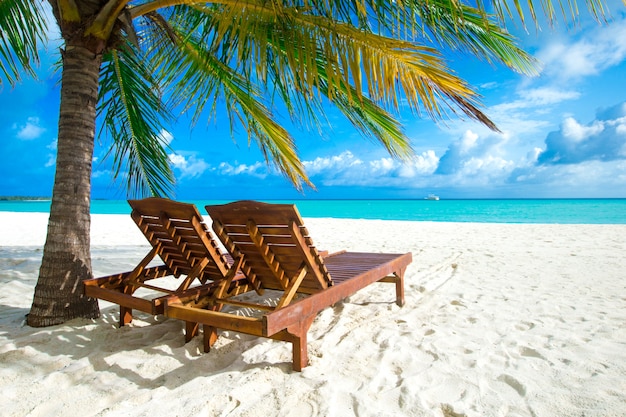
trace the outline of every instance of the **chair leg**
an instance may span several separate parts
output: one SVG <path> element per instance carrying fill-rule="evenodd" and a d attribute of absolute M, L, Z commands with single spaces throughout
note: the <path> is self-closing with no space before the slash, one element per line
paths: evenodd
<path fill-rule="evenodd" d="M 216 341 L 218 336 L 217 334 L 217 330 L 215 327 L 207 325 L 203 325 L 203 338 L 204 352 L 206 353 L 210 352 L 210 348 L 213 346 Z"/>
<path fill-rule="evenodd" d="M 399 276 L 396 282 L 396 304 L 401 307 L 405 304 L 404 283 L 404 278 L 403 274 Z"/>
<path fill-rule="evenodd" d="M 293 361 L 292 366 L 294 371 L 300 372 L 305 367 L 308 365 L 308 354 L 307 337 L 307 333 L 305 330 L 301 335 L 293 338 L 292 343 L 292 351 Z"/>
<path fill-rule="evenodd" d="M 122 327 L 127 324 L 129 324 L 132 320 L 132 309 L 127 307 L 121 306 L 120 307 L 120 320 L 119 324 L 121 328 Z"/>
<path fill-rule="evenodd" d="M 399 272 L 395 273 L 396 277 L 395 286 L 396 284 L 396 304 L 401 307 L 405 304 L 404 280 L 404 275 L 406 268 L 402 268 Z"/>
<path fill-rule="evenodd" d="M 198 334 L 199 327 L 198 323 L 186 321 L 185 324 L 185 343 L 189 342 L 190 340 Z"/>
<path fill-rule="evenodd" d="M 304 367 L 308 366 L 308 346 L 307 333 L 315 318 L 315 314 L 306 318 L 303 318 L 300 322 L 271 337 L 274 339 L 289 342 L 292 344 L 292 366 L 294 371 L 301 371 Z"/>

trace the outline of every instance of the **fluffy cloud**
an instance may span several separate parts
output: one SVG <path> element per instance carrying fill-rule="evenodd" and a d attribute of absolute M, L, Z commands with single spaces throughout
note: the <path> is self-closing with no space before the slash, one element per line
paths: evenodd
<path fill-rule="evenodd" d="M 206 173 L 212 175 L 229 177 L 243 175 L 253 176 L 259 178 L 266 178 L 271 172 L 265 163 L 261 162 L 256 162 L 252 164 L 232 164 L 228 162 L 221 162 L 217 167 L 209 164 L 204 159 L 200 158 L 193 154 L 186 154 L 182 151 L 177 153 L 170 153 L 169 158 L 170 162 L 174 169 L 179 171 L 181 179 L 196 179 L 202 176 Z"/>
<path fill-rule="evenodd" d="M 600 111 L 592 123 L 583 125 L 572 118 L 566 118 L 561 125 L 560 130 L 549 133 L 545 141 L 546 147 L 537 157 L 537 163 L 542 164 L 573 164 L 591 160 L 608 161 L 626 159 L 626 101 L 616 106 Z"/>
<path fill-rule="evenodd" d="M 202 159 L 198 159 L 193 155 L 185 156 L 181 154 L 173 153 L 169 155 L 170 162 L 175 169 L 179 170 L 181 174 L 181 178 L 195 178 L 200 176 L 209 168 L 209 164 Z"/>
<path fill-rule="evenodd" d="M 439 159 L 433 150 L 428 150 L 416 156 L 410 161 L 401 163 L 397 171 L 398 176 L 401 178 L 415 178 L 421 176 L 425 176 L 433 174 L 437 168 L 439 163 Z"/>
<path fill-rule="evenodd" d="M 324 173 L 328 173 L 329 171 L 336 172 L 344 172 L 344 171 L 356 169 L 363 164 L 363 161 L 357 158 L 349 151 L 345 151 L 339 155 L 328 157 L 319 157 L 311 161 L 302 161 L 308 175 L 312 176 Z"/>
<path fill-rule="evenodd" d="M 545 67 L 545 73 L 565 81 L 598 74 L 607 68 L 617 65 L 626 59 L 626 18 L 612 22 L 609 26 L 601 26 L 583 39 L 568 43 L 562 39 L 551 42 L 536 55 Z"/>
<path fill-rule="evenodd" d="M 57 145 L 58 143 L 57 138 L 50 143 L 45 147 L 51 151 L 52 152 L 47 155 L 47 162 L 43 165 L 47 168 L 54 166 L 56 163 L 56 159 Z M 98 160 L 98 158 L 94 156 L 93 160 L 94 162 Z"/>
<path fill-rule="evenodd" d="M 513 134 L 500 134 L 471 130 L 467 130 L 450 143 L 440 158 L 433 149 L 424 151 L 409 161 L 399 161 L 388 157 L 368 158 L 367 154 L 348 151 L 328 156 L 302 161 L 305 169 L 312 181 L 319 187 L 359 187 L 406 190 L 436 190 L 441 194 L 490 197 L 529 197 L 618 196 L 626 181 L 626 102 L 598 111 L 595 120 L 587 125 L 570 118 L 564 118 L 560 129 L 547 135 L 543 134 L 535 141 L 522 141 Z M 226 177 L 248 177 L 263 178 L 264 183 L 278 179 L 281 174 L 262 162 L 235 163 L 225 162 L 212 166 L 196 156 L 177 152 L 169 156 L 174 169 L 180 170 L 180 177 L 197 178 L 204 174 L 202 182 L 207 174 L 212 176 L 212 180 L 233 182 Z M 528 91 L 527 97 L 535 103 L 551 103 L 568 97 L 556 90 L 539 89 Z M 545 141 L 541 147 L 541 137 Z"/>
<path fill-rule="evenodd" d="M 443 194 L 490 197 L 529 197 L 618 196 L 626 181 L 626 102 L 598 111 L 593 123 L 583 124 L 571 118 L 565 118 L 559 130 L 543 136 L 544 144 L 519 141 L 514 135 L 477 132 L 469 129 L 452 141 L 440 157 L 432 150 L 423 151 L 409 161 L 399 161 L 388 157 L 368 158 L 367 154 L 348 151 L 303 161 L 305 169 L 312 181 L 319 187 L 358 187 L 407 190 L 435 190 Z M 263 162 L 234 163 L 224 162 L 211 166 L 193 154 L 177 152 L 170 155 L 170 160 L 180 177 L 205 181 L 208 174 L 215 183 L 249 180 L 252 177 L 262 179 L 264 184 L 278 179 L 280 174 Z M 528 97 L 536 103 L 550 103 L 566 97 L 556 91 L 541 89 L 528 92 Z"/>
<path fill-rule="evenodd" d="M 244 164 L 240 164 L 232 165 L 226 162 L 219 163 L 219 166 L 217 172 L 222 175 L 232 176 L 239 175 L 247 175 L 254 176 L 260 178 L 266 178 L 269 172 L 266 164 L 260 163 L 262 162 L 257 162 L 251 165 Z"/>
<path fill-rule="evenodd" d="M 447 151 L 440 159 L 438 167 L 434 173 L 444 175 L 457 175 L 462 178 L 481 176 L 485 178 L 502 177 L 510 172 L 514 167 L 513 162 L 505 159 L 503 156 L 504 152 L 503 148 L 507 141 L 507 136 L 492 134 L 482 137 L 475 133 L 468 130 L 461 138 L 450 144 Z"/>
<path fill-rule="evenodd" d="M 494 106 L 489 110 L 495 113 L 504 114 L 514 110 L 521 110 L 543 106 L 557 104 L 569 100 L 580 98 L 580 93 L 572 90 L 564 90 L 551 86 L 538 88 L 520 89 L 517 93 L 519 98 L 513 101 Z"/>
<path fill-rule="evenodd" d="M 512 172 L 508 183 L 512 188 L 521 187 L 526 189 L 521 197 L 574 198 L 623 198 L 623 191 L 626 185 L 626 161 L 618 161 L 604 162 L 600 161 L 587 161 L 576 164 L 560 165 L 544 165 L 520 167 Z"/>
<path fill-rule="evenodd" d="M 327 186 L 335 185 L 348 186 L 389 186 L 400 185 L 407 186 L 416 185 L 416 181 L 425 176 L 432 174 L 435 170 L 439 160 L 433 151 L 429 150 L 417 155 L 411 161 L 400 161 L 387 157 L 366 161 L 356 157 L 351 151 L 346 151 L 340 154 L 327 157 L 319 157 L 311 161 L 303 161 L 306 171 L 315 183 L 320 183 Z"/>
<path fill-rule="evenodd" d="M 16 137 L 22 140 L 31 140 L 39 138 L 46 130 L 46 129 L 40 126 L 40 119 L 36 117 L 29 117 L 24 125 L 19 126 L 15 125 L 13 127 L 17 132 Z"/>
<path fill-rule="evenodd" d="M 168 131 L 164 129 L 162 129 L 159 135 L 159 138 L 162 144 L 163 143 L 165 145 L 170 145 L 172 141 L 174 138 L 172 134 Z"/>
<path fill-rule="evenodd" d="M 524 135 L 534 136 L 542 133 L 551 124 L 546 114 L 561 103 L 574 100 L 580 98 L 580 93 L 568 88 L 558 88 L 554 86 L 531 88 L 523 84 L 516 92 L 514 99 L 490 107 L 486 113 L 493 119 L 502 131 L 509 132 L 517 137 Z M 481 134 L 488 135 L 493 134 L 482 126 L 474 126 L 473 129 Z"/>
<path fill-rule="evenodd" d="M 603 71 L 623 63 L 626 59 L 626 19 L 622 18 L 608 24 L 582 31 L 574 29 L 561 37 L 555 32 L 535 56 L 544 64 L 541 77 L 521 79 L 513 98 L 489 108 L 487 112 L 502 131 L 509 132 L 515 137 L 526 140 L 543 137 L 548 128 L 552 129 L 553 120 L 556 110 L 565 115 L 568 111 L 564 104 L 570 102 L 573 107 L 584 105 L 580 99 L 586 95 L 584 77 L 597 76 Z M 475 127 L 476 131 L 482 132 L 481 128 Z"/>

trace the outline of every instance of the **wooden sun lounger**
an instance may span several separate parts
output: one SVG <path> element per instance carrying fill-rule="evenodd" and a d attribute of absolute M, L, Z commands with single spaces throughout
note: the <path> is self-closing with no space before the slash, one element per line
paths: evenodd
<path fill-rule="evenodd" d="M 206 206 L 207 210 L 213 221 L 213 230 L 234 258 L 234 265 L 244 273 L 260 295 L 265 290 L 278 290 L 275 306 L 268 306 L 267 302 L 252 302 L 238 297 L 242 292 L 228 292 L 228 281 L 223 282 L 222 288 L 216 290 L 194 289 L 165 298 L 165 314 L 169 317 L 204 324 L 204 348 L 207 353 L 216 340 L 218 328 L 289 342 L 293 344 L 293 369 L 299 371 L 308 364 L 307 333 L 317 314 L 322 310 L 344 299 L 364 287 L 375 282 L 395 283 L 397 305 L 403 306 L 404 302 L 404 274 L 407 267 L 412 261 L 412 253 L 400 254 L 360 253 L 342 252 L 322 258 L 316 249 L 294 205 L 267 204 L 251 201 L 243 201 L 219 206 Z M 254 309 L 260 311 L 260 316 L 239 315 L 234 312 L 220 311 L 226 305 L 233 309 L 237 308 Z"/>
<path fill-rule="evenodd" d="M 83 280 L 86 296 L 107 300 L 120 306 L 120 327 L 132 321 L 132 310 L 136 309 L 153 315 L 164 314 L 163 298 L 190 289 L 195 280 L 199 285 L 206 284 L 207 292 L 218 282 L 229 279 L 233 290 L 241 284 L 242 275 L 235 275 L 226 256 L 220 250 L 195 206 L 161 198 L 149 198 L 141 200 L 128 200 L 132 210 L 131 216 L 152 246 L 152 250 L 142 259 L 134 270 L 104 277 Z M 167 276 L 184 277 L 176 289 L 172 290 L 152 284 L 153 280 Z M 140 288 L 148 288 L 157 292 L 155 297 L 148 299 L 133 295 Z M 197 331 L 197 323 L 187 323 L 186 337 L 188 341 Z M 163 261 L 162 265 L 148 266 L 156 256 Z"/>

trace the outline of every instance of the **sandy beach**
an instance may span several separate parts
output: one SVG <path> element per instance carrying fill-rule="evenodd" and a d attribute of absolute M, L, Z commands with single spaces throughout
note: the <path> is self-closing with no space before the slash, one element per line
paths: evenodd
<path fill-rule="evenodd" d="M 299 373 L 291 370 L 291 345 L 232 332 L 221 332 L 215 348 L 205 355 L 199 336 L 185 345 L 181 321 L 137 313 L 132 324 L 119 330 L 117 307 L 101 301 L 101 318 L 95 320 L 77 319 L 55 327 L 36 329 L 24 325 L 37 278 L 46 231 L 47 214 L 1 212 L 0 217 L 0 412 L 4 416 L 386 416 L 604 416 L 626 416 L 626 225 L 541 225 L 448 223 L 321 219 L 304 219 L 319 249 L 413 253 L 413 262 L 406 274 L 406 306 L 396 306 L 393 285 L 375 284 L 320 314 L 309 331 L 310 365 Z M 128 215 L 94 215 L 92 225 L 92 257 L 95 276 L 131 270 L 150 248 Z"/>

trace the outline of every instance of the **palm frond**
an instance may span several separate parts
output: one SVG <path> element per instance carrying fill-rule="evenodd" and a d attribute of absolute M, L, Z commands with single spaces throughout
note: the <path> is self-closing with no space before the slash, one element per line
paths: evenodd
<path fill-rule="evenodd" d="M 128 190 L 141 196 L 150 195 L 171 195 L 174 176 L 169 164 L 167 146 L 162 136 L 162 123 L 172 118 L 161 98 L 157 81 L 152 75 L 152 69 L 146 65 L 146 61 L 130 43 L 123 47 L 106 54 L 102 65 L 99 105 L 99 115 L 104 122 L 103 127 L 113 140 L 108 155 L 113 155 L 114 178 L 125 172 Z"/>
<path fill-rule="evenodd" d="M 215 50 L 210 45 L 194 36 L 188 25 L 195 22 L 193 16 L 197 16 L 200 11 L 183 7 L 177 9 L 176 14 L 179 18 L 185 13 L 191 18 L 185 19 L 170 18 L 166 20 L 153 13 L 146 16 L 151 22 L 142 34 L 151 44 L 150 54 L 158 64 L 163 84 L 172 86 L 171 96 L 177 100 L 173 105 L 182 105 L 185 111 L 192 110 L 194 124 L 203 115 L 214 115 L 221 99 L 225 103 L 233 136 L 235 127 L 241 125 L 247 133 L 249 141 L 256 140 L 268 163 L 272 163 L 292 181 L 297 188 L 301 188 L 303 182 L 312 186 L 298 157 L 293 137 L 274 118 L 272 113 L 264 103 L 259 89 L 250 78 L 243 75 L 219 59 Z"/>
<path fill-rule="evenodd" d="M 349 97 L 357 94 L 352 87 L 344 86 L 343 89 L 335 93 L 334 104 L 364 137 L 377 141 L 384 146 L 388 153 L 394 157 L 401 159 L 410 159 L 414 154 L 409 138 L 404 134 L 400 122 L 377 104 L 365 97 L 357 102 L 351 101 Z M 328 91 L 326 85 L 323 81 L 320 86 L 321 93 L 326 95 Z"/>
<path fill-rule="evenodd" d="M 534 25 L 538 25 L 542 15 L 549 24 L 554 24 L 557 19 L 561 18 L 569 22 L 575 22 L 579 19 L 580 5 L 584 5 L 593 18 L 600 22 L 606 22 L 609 15 L 606 0 L 495 0 L 459 1 L 449 0 L 456 8 L 451 8 L 451 17 L 455 19 L 461 19 L 465 17 L 464 7 L 474 7 L 483 15 L 493 14 L 503 26 L 506 19 L 518 19 L 525 27 L 529 16 Z M 441 0 L 410 0 L 396 1 L 374 0 L 356 0 L 348 2 L 362 10 L 367 10 L 368 16 L 367 21 L 375 22 L 378 28 L 394 37 L 401 36 L 408 33 L 412 30 L 421 31 L 423 21 L 414 19 L 418 10 L 423 8 L 437 7 L 441 4 Z M 327 3 L 344 3 L 340 0 L 334 0 Z M 333 10 L 341 10 L 335 5 Z M 622 4 L 626 5 L 626 1 L 622 0 Z"/>
<path fill-rule="evenodd" d="M 0 5 L 0 75 L 0 86 L 5 79 L 12 85 L 19 81 L 23 72 L 30 76 L 35 76 L 34 66 L 39 63 L 38 50 L 39 44 L 45 40 L 47 26 L 41 6 L 38 1 L 28 0 L 1 0 Z"/>
<path fill-rule="evenodd" d="M 356 30 L 349 25 L 335 24 L 327 35 L 334 37 L 333 49 L 340 59 L 334 65 L 326 66 L 329 82 L 329 88 L 333 89 L 341 83 L 354 80 L 367 87 L 367 95 L 376 102 L 395 109 L 399 108 L 400 100 L 404 98 L 410 107 L 419 114 L 424 110 L 434 121 L 447 117 L 448 110 L 454 113 L 461 112 L 495 130 L 495 126 L 479 108 L 479 97 L 465 81 L 455 75 L 451 69 L 446 66 L 441 55 L 436 49 L 414 42 L 405 41 Z M 323 33 L 314 35 L 319 37 L 324 36 L 324 24 L 318 24 Z M 332 57 L 332 50 L 324 52 L 324 57 Z M 314 23 L 318 18 L 311 18 Z"/>
<path fill-rule="evenodd" d="M 233 49 L 238 48 L 232 55 L 242 68 L 243 73 L 251 73 L 262 82 L 266 82 L 270 67 L 273 74 L 283 74 L 283 84 L 290 85 L 306 98 L 313 97 L 323 81 L 326 85 L 327 95 L 332 102 L 336 92 L 342 90 L 344 85 L 353 85 L 355 89 L 343 90 L 355 104 L 365 95 L 375 102 L 388 108 L 399 109 L 402 97 L 417 114 L 424 111 L 435 120 L 446 117 L 448 111 L 455 113 L 461 112 L 497 131 L 497 127 L 480 111 L 478 96 L 463 80 L 455 76 L 444 63 L 440 54 L 433 48 L 412 42 L 395 39 L 360 30 L 350 25 L 284 8 L 278 16 L 267 11 L 256 15 L 253 22 L 245 22 L 245 10 L 219 10 L 219 21 L 215 23 L 215 30 L 220 40 L 228 34 Z M 288 45 L 279 51 L 275 51 L 276 45 Z M 320 67 L 324 67 L 324 76 L 320 75 Z M 317 65 L 318 60 L 325 63 L 321 66 Z"/>
<path fill-rule="evenodd" d="M 544 16 L 549 24 L 553 25 L 560 16 L 566 21 L 576 22 L 579 18 L 579 9 L 578 5 L 582 1 L 572 0 L 492 0 L 488 2 L 492 7 L 495 14 L 502 23 L 507 17 L 511 18 L 517 15 L 524 26 L 526 24 L 527 13 L 536 26 L 539 26 L 538 9 L 542 10 Z M 609 14 L 609 11 L 604 0 L 584 0 L 587 9 L 594 19 L 600 22 L 606 22 Z M 626 1 L 622 0 L 622 4 L 626 5 Z"/>
<path fill-rule="evenodd" d="M 290 1 L 240 0 L 209 2 L 198 0 L 153 0 L 128 8 L 128 16 L 145 24 L 138 33 L 147 56 L 158 70 L 157 83 L 174 87 L 172 104 L 192 112 L 194 123 L 204 116 L 212 117 L 223 100 L 228 111 L 231 134 L 238 125 L 248 131 L 248 141 L 256 140 L 268 161 L 272 160 L 299 187 L 301 180 L 308 182 L 291 136 L 278 122 L 272 112 L 278 100 L 295 122 L 320 129 L 324 116 L 324 100 L 328 99 L 366 136 L 380 141 L 392 155 L 403 157 L 411 154 L 409 141 L 390 111 L 397 111 L 406 103 L 417 114 L 425 113 L 437 121 L 451 114 L 463 114 L 493 129 L 498 129 L 481 109 L 480 96 L 447 66 L 439 49 L 443 46 L 471 54 L 492 63 L 500 63 L 522 73 L 532 75 L 536 73 L 535 60 L 516 45 L 516 40 L 504 28 L 504 19 L 516 11 L 524 21 L 524 9 L 530 10 L 533 20 L 537 21 L 535 5 L 539 4 L 551 22 L 555 15 L 551 0 L 496 0 L 471 3 L 452 0 L 412 0 L 394 1 L 372 0 L 294 0 Z M 592 14 L 599 18 L 604 16 L 603 0 L 586 0 Z M 558 0 L 559 6 L 576 10 L 576 0 Z"/>
<path fill-rule="evenodd" d="M 343 83 L 335 86 L 332 96 L 332 102 L 364 137 L 380 142 L 392 156 L 402 159 L 408 159 L 414 155 L 409 140 L 403 132 L 401 125 L 392 115 L 379 105 L 365 96 L 357 89 L 361 87 L 357 82 L 357 87 Z M 312 119 L 317 123 L 319 117 L 325 117 L 325 108 L 321 105 L 324 101 L 320 99 L 311 100 L 311 96 L 304 94 L 298 94 L 299 90 L 288 87 L 301 84 L 300 75 L 287 72 L 280 72 L 272 65 L 274 60 L 268 62 L 270 71 L 269 76 L 274 88 L 287 103 L 295 102 L 298 110 L 290 107 L 291 112 L 296 111 L 296 115 L 301 117 L 309 112 L 313 115 Z M 325 60 L 319 59 L 315 61 L 320 82 L 316 85 L 317 95 L 330 98 L 327 72 L 328 64 Z M 283 42 L 273 47 L 284 55 L 291 46 Z"/>
<path fill-rule="evenodd" d="M 426 2 L 416 2 L 415 9 L 416 14 L 424 25 L 424 29 L 428 29 L 436 42 L 470 54 L 491 63 L 501 63 L 515 71 L 531 76 L 538 75 L 537 62 L 533 57 L 516 45 L 516 39 L 496 22 L 494 16 L 490 15 L 479 9 L 451 0 L 430 0 Z"/>

